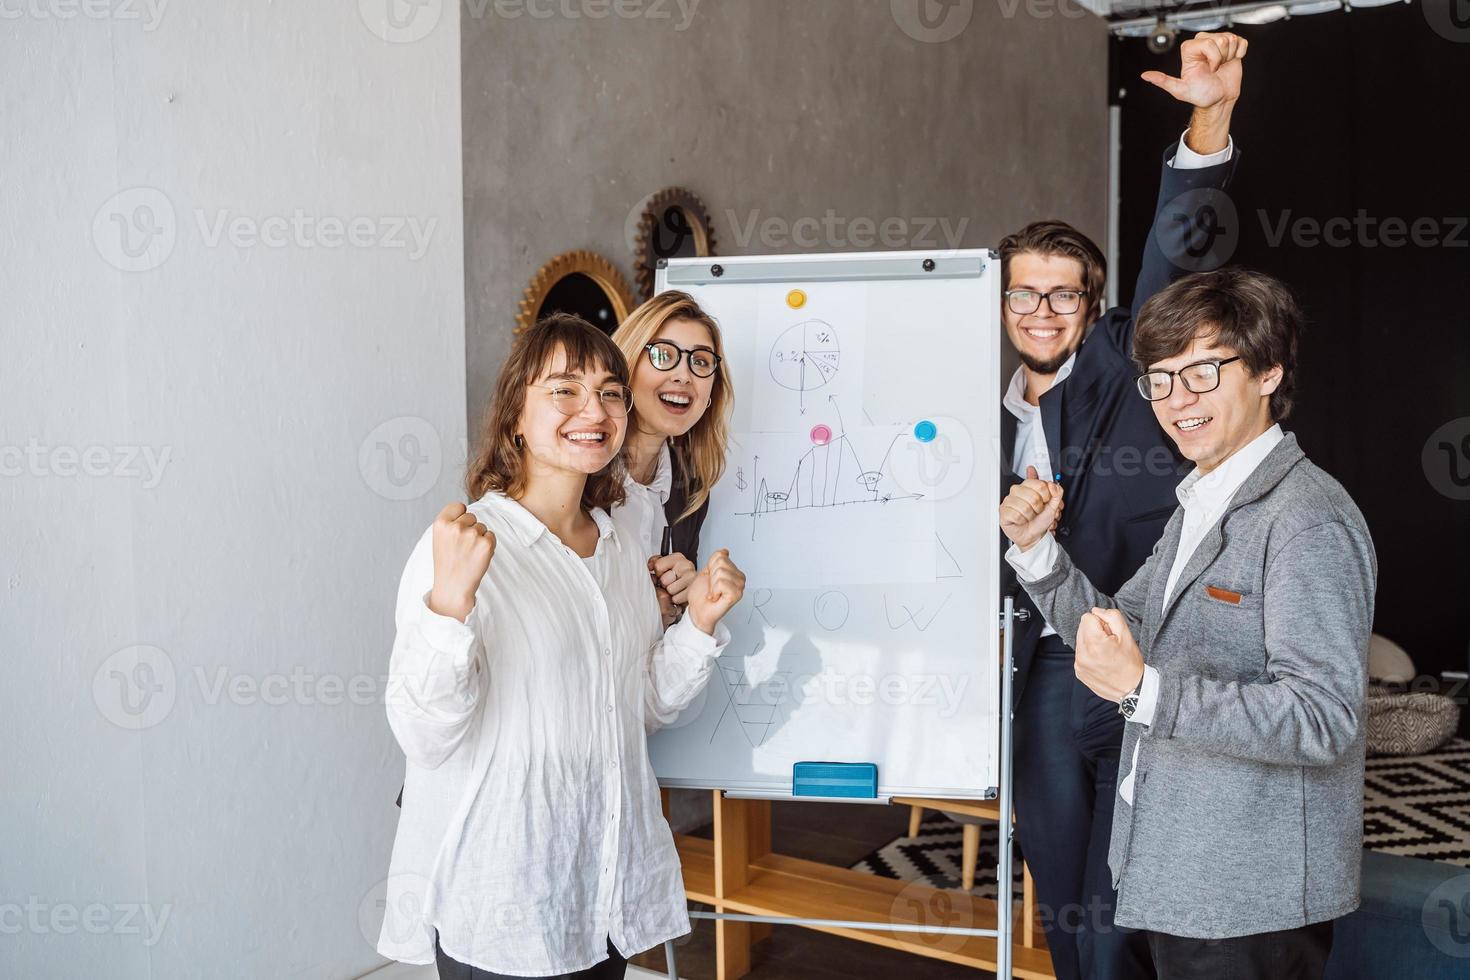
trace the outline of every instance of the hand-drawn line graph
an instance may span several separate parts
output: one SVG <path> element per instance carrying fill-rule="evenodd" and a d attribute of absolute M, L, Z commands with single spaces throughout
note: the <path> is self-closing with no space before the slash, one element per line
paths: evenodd
<path fill-rule="evenodd" d="M 817 319 L 810 319 L 794 325 L 781 333 L 772 347 L 769 357 L 769 369 L 772 379 L 783 388 L 798 392 L 800 414 L 805 414 L 805 392 L 819 390 L 837 375 L 840 366 L 841 352 L 837 332 L 831 324 Z"/>
<path fill-rule="evenodd" d="M 754 456 L 751 477 L 747 481 L 742 468 L 737 468 L 736 485 L 741 492 L 753 487 L 750 509 L 736 511 L 737 516 L 759 517 L 766 514 L 859 504 L 886 504 L 892 501 L 923 499 L 923 493 L 899 493 L 891 478 L 884 473 L 893 448 L 904 436 L 902 432 L 894 436 L 877 467 L 868 467 L 861 458 L 851 438 L 845 433 L 825 445 L 813 446 L 798 459 L 794 473 L 788 478 L 765 478 L 759 471 L 760 457 Z M 756 522 L 752 520 L 752 539 L 754 539 Z"/>
<path fill-rule="evenodd" d="M 716 662 L 726 695 L 726 704 L 711 733 L 709 742 L 713 743 L 728 718 L 732 718 L 752 749 L 759 748 L 769 736 L 778 723 L 778 710 L 790 694 L 787 681 L 790 671 L 777 671 L 770 677 L 758 684 L 752 684 L 743 665 L 739 663 L 727 665 L 722 660 Z M 756 647 L 752 655 L 761 649 L 763 642 Z"/>

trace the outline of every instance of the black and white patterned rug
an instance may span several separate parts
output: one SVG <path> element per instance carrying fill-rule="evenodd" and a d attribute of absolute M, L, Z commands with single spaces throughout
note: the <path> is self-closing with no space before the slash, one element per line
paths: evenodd
<path fill-rule="evenodd" d="M 1418 756 L 1369 758 L 1365 772 L 1364 847 L 1390 853 L 1470 867 L 1470 740 L 1457 738 L 1435 752 Z M 905 881 L 921 880 L 940 888 L 959 889 L 962 848 L 962 827 L 936 811 L 927 811 L 918 836 L 898 838 L 854 864 L 853 870 Z M 995 824 L 983 824 L 973 895 L 994 900 L 997 859 L 997 833 Z M 1022 876 L 1019 855 L 1015 867 L 1013 895 L 1019 898 Z"/>
<path fill-rule="evenodd" d="M 1364 847 L 1390 853 L 1470 867 L 1470 740 L 1456 739 L 1434 752 L 1418 756 L 1369 758 L 1365 776 Z"/>
<path fill-rule="evenodd" d="M 961 885 L 962 826 L 937 811 L 927 810 L 918 835 L 914 837 L 900 837 L 873 852 L 853 866 L 853 870 L 905 881 L 921 880 L 937 888 L 959 889 Z M 998 863 L 998 835 L 996 823 L 981 823 L 981 840 L 972 895 L 993 900 L 996 896 L 996 871 Z M 1013 866 L 1013 900 L 1020 901 L 1023 873 L 1018 849 Z"/>

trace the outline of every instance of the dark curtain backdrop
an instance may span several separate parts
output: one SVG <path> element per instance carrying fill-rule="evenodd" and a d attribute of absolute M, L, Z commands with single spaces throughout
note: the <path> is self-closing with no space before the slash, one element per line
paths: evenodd
<path fill-rule="evenodd" d="M 1422 675 L 1466 668 L 1470 647 L 1470 500 L 1470 413 L 1470 75 L 1470 27 L 1455 42 L 1435 31 L 1418 3 L 1310 16 L 1258 27 L 1236 27 L 1251 43 L 1234 133 L 1243 158 L 1230 195 L 1238 236 L 1231 262 L 1277 275 L 1295 289 L 1309 320 L 1301 352 L 1299 402 L 1284 427 L 1295 432 L 1309 457 L 1342 482 L 1363 510 L 1381 563 L 1375 628 L 1407 649 Z M 1120 285 L 1130 291 L 1154 206 L 1161 150 L 1185 128 L 1177 103 L 1137 78 L 1150 68 L 1178 74 L 1179 51 L 1153 56 L 1140 38 L 1112 42 L 1113 77 L 1122 88 Z M 1390 247 L 1379 240 L 1397 230 L 1389 218 L 1398 220 L 1439 244 Z M 1331 228 L 1339 244 L 1317 242 L 1309 232 L 1333 218 L 1348 218 L 1353 226 Z"/>

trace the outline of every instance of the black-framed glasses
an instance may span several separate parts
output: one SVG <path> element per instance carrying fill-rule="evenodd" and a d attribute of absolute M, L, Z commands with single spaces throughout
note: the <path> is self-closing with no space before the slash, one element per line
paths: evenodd
<path fill-rule="evenodd" d="M 687 357 L 691 372 L 698 377 L 705 378 L 713 375 L 721 362 L 722 358 L 707 348 L 683 349 L 668 341 L 655 341 L 644 346 L 649 362 L 659 371 L 669 371 L 674 369 L 683 357 Z"/>
<path fill-rule="evenodd" d="M 1146 372 L 1136 379 L 1141 396 L 1150 401 L 1158 401 L 1168 398 L 1172 393 L 1174 376 L 1178 376 L 1187 390 L 1200 395 L 1214 390 L 1220 385 L 1220 367 L 1242 359 L 1238 355 L 1230 358 L 1206 360 L 1189 364 L 1174 372 L 1158 370 Z"/>
<path fill-rule="evenodd" d="M 1042 301 L 1046 301 L 1053 315 L 1069 315 L 1075 313 L 1080 309 L 1086 293 L 1073 289 L 1060 289 L 1047 292 L 1026 289 L 1006 290 L 1004 294 L 1009 309 L 1013 314 L 1025 316 L 1038 312 Z"/>
<path fill-rule="evenodd" d="M 565 416 L 575 416 L 583 410 L 588 402 L 593 390 L 579 381 L 568 379 L 547 383 L 533 383 L 529 386 L 549 391 L 553 405 Z M 626 418 L 632 402 L 631 388 L 621 384 L 610 384 L 596 390 L 601 404 L 607 415 L 614 418 Z"/>

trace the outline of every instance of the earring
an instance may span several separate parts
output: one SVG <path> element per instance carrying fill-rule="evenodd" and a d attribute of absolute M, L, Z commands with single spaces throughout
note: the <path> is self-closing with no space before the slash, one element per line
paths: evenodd
<path fill-rule="evenodd" d="M 524 448 L 524 441 L 521 434 L 518 433 L 513 436 L 513 443 L 516 449 L 520 450 Z"/>

